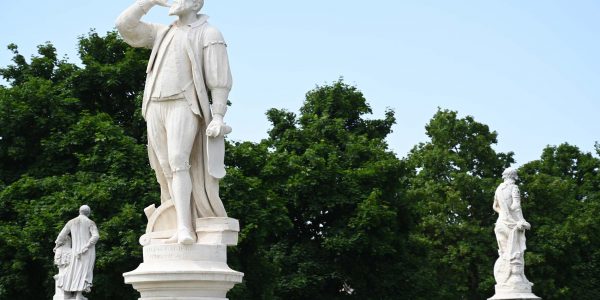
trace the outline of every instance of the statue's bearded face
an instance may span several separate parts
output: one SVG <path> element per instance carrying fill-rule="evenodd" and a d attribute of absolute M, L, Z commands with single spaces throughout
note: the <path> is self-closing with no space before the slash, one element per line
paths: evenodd
<path fill-rule="evenodd" d="M 174 0 L 173 4 L 171 6 L 169 11 L 169 15 L 176 15 L 178 16 L 191 11 L 198 12 L 202 7 L 204 3 L 204 0 Z"/>

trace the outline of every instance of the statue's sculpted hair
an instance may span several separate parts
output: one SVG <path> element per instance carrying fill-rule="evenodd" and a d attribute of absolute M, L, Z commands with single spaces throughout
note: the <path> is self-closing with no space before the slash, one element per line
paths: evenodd
<path fill-rule="evenodd" d="M 518 175 L 516 169 L 512 168 L 508 167 L 510 168 L 505 169 L 503 173 L 502 174 L 502 178 L 505 179 L 509 178 L 514 180 L 518 179 Z"/>
<path fill-rule="evenodd" d="M 197 10 L 196 11 L 197 13 L 201 10 L 204 5 L 204 0 L 192 0 L 195 2 L 193 3 L 198 3 L 200 4 Z"/>
<path fill-rule="evenodd" d="M 80 214 L 84 214 L 85 216 L 89 216 L 91 212 L 91 210 L 89 206 L 87 205 L 82 205 L 79 210 Z"/>

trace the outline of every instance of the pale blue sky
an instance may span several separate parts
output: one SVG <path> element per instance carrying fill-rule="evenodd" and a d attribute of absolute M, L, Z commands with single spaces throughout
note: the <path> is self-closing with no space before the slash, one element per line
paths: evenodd
<path fill-rule="evenodd" d="M 518 165 L 538 158 L 544 146 L 568 142 L 588 151 L 593 151 L 594 142 L 600 140 L 600 1 L 472 0 L 354 1 L 350 0 L 258 1 L 206 0 L 204 12 L 211 16 L 210 22 L 220 28 L 228 43 L 235 85 L 229 98 L 233 103 L 226 120 L 234 129 L 230 139 L 257 141 L 265 137 L 269 127 L 264 114 L 272 106 L 297 112 L 307 91 L 319 84 L 332 82 L 341 76 L 362 90 L 374 110 L 374 117 L 381 117 L 386 107 L 395 109 L 398 122 L 388 140 L 391 148 L 402 158 L 418 142 L 425 141 L 424 126 L 439 107 L 457 110 L 461 116 L 472 115 L 499 133 L 498 151 L 515 151 Z M 75 60 L 77 36 L 85 34 L 93 27 L 101 34 L 112 29 L 117 15 L 134 1 L 128 0 L 34 0 L 30 1 L 6 1 L 0 11 L 0 65 L 6 66 L 12 57 L 5 47 L 13 41 L 27 58 L 34 53 L 37 45 L 50 40 L 61 54 Z M 164 8 L 156 7 L 145 20 L 166 23 L 171 22 Z"/>

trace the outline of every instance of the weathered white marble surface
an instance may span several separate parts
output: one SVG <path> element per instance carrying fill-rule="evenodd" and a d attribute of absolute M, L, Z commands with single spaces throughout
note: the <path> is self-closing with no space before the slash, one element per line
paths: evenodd
<path fill-rule="evenodd" d="M 95 260 L 95 245 L 99 238 L 98 230 L 95 223 L 87 217 L 91 214 L 90 206 L 84 205 L 79 208 L 80 215 L 67 223 L 59 234 L 56 240 L 56 245 L 54 249 L 55 254 L 54 263 L 59 267 L 59 273 L 55 277 L 55 294 L 52 300 L 74 299 L 83 300 L 87 299 L 81 294 L 84 292 L 90 292 L 93 284 L 93 271 Z"/>
<path fill-rule="evenodd" d="M 151 205 L 144 210 L 148 220 L 145 234 L 139 239 L 143 247 L 144 260 L 136 270 L 124 274 L 125 281 L 141 293 L 141 300 L 226 300 L 226 293 L 237 283 L 242 281 L 243 274 L 229 268 L 227 264 L 227 246 L 237 245 L 239 226 L 238 221 L 228 217 L 219 195 L 219 180 L 225 176 L 224 159 L 224 135 L 232 131 L 223 121 L 227 108 L 227 99 L 232 83 L 225 41 L 219 30 L 207 22 L 208 16 L 198 13 L 204 4 L 204 0 L 176 0 L 170 5 L 164 0 L 137 0 L 118 17 L 116 24 L 118 30 L 125 41 L 132 46 L 152 49 L 147 70 L 147 77 L 142 106 L 142 114 L 147 123 L 149 160 L 161 189 L 161 206 Z M 156 5 L 169 7 L 169 14 L 178 18 L 170 25 L 145 23 L 140 19 Z"/>
<path fill-rule="evenodd" d="M 232 270 L 227 264 L 227 246 L 236 246 L 239 225 L 237 220 L 229 218 L 203 218 L 197 220 L 197 243 L 189 244 L 153 242 L 149 243 L 143 247 L 143 263 L 135 270 L 124 274 L 125 282 L 132 285 L 141 295 L 140 300 L 225 300 L 227 292 L 237 283 L 242 282 L 243 273 Z"/>
<path fill-rule="evenodd" d="M 116 26 L 123 39 L 131 46 L 152 49 L 147 69 L 147 76 L 142 105 L 142 114 L 147 123 L 149 159 L 161 188 L 161 201 L 163 205 L 169 202 L 176 207 L 174 218 L 176 228 L 169 240 L 183 244 L 193 244 L 195 240 L 195 230 L 193 221 L 197 218 L 214 217 L 228 217 L 219 195 L 219 179 L 225 176 L 224 159 L 224 135 L 232 131 L 224 122 L 228 97 L 232 82 L 225 40 L 219 30 L 207 22 L 208 16 L 198 13 L 204 4 L 204 0 L 176 0 L 170 5 L 164 0 L 138 0 L 117 17 Z M 142 17 L 156 5 L 161 6 L 170 6 L 169 14 L 177 17 L 177 21 L 169 25 L 142 22 Z"/>
<path fill-rule="evenodd" d="M 493 208 L 499 215 L 494 229 L 498 245 L 498 249 L 499 257 L 494 266 L 494 275 L 496 282 L 495 291 L 495 295 L 488 299 L 541 299 L 532 293 L 532 288 L 533 284 L 526 277 L 524 271 L 525 262 L 524 257 L 526 246 L 525 230 L 529 230 L 531 226 L 524 218 L 522 213 L 520 192 L 518 187 L 515 182 L 518 177 L 516 170 L 509 168 L 503 172 L 504 182 L 497 187 L 494 198 Z"/>

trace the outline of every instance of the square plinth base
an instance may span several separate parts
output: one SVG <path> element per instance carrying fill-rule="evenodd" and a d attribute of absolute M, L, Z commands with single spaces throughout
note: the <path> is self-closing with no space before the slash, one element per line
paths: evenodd
<path fill-rule="evenodd" d="M 228 218 L 204 218 L 197 220 L 197 227 L 198 239 L 197 243 L 189 245 L 181 244 L 146 244 L 143 249 L 143 262 L 136 270 L 123 274 L 126 284 L 131 284 L 141 295 L 140 300 L 227 300 L 226 293 L 236 284 L 242 282 L 243 273 L 232 270 L 227 264 L 227 246 L 237 244 L 237 236 L 239 229 L 239 224 L 237 220 Z"/>
<path fill-rule="evenodd" d="M 173 272 L 154 270 L 143 264 L 139 268 L 134 271 L 124 274 L 125 282 L 132 285 L 139 292 L 141 296 L 138 300 L 227 300 L 226 293 L 237 283 L 241 283 L 243 274 L 229 269 L 221 269 L 217 266 L 208 266 L 202 270 L 193 270 L 177 271 Z"/>
<path fill-rule="evenodd" d="M 532 293 L 505 293 L 501 294 L 497 294 L 490 298 L 487 299 L 489 300 L 541 300 L 541 298 Z"/>

